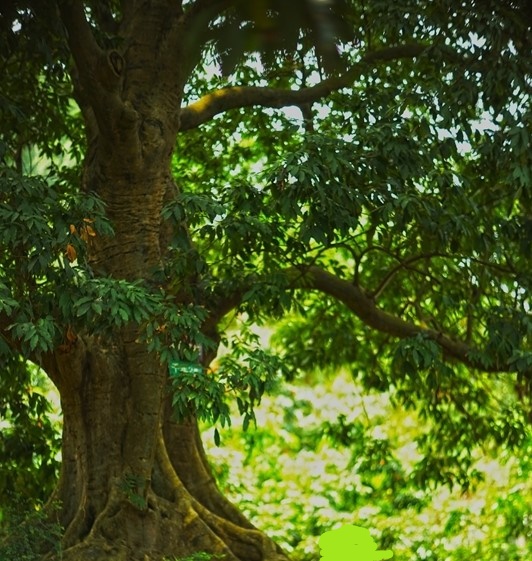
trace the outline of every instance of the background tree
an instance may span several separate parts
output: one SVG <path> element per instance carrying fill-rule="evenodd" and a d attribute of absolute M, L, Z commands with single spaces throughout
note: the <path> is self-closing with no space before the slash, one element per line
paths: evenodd
<path fill-rule="evenodd" d="M 22 357 L 39 365 L 58 388 L 64 418 L 61 474 L 52 499 L 59 502 L 65 559 L 158 559 L 202 550 L 244 561 L 286 559 L 285 554 L 224 498 L 215 485 L 200 440 L 196 418 L 228 421 L 227 396 L 236 398 L 246 426 L 253 418 L 253 406 L 281 371 L 289 375 L 306 364 L 349 365 L 367 388 L 390 389 L 398 403 L 419 409 L 429 422 L 419 479 L 438 478 L 468 486 L 471 447 L 478 443 L 520 445 L 530 409 L 530 254 L 532 230 L 529 138 L 530 14 L 524 2 L 409 2 L 391 6 L 386 2 L 263 2 L 227 1 L 90 2 L 64 0 L 53 9 L 48 2 L 9 2 L 2 7 L 2 124 L 0 328 L 6 387 L 15 392 L 21 378 L 12 375 Z M 230 314 L 243 314 L 249 324 L 281 317 L 294 311 L 280 333 L 284 357 L 269 356 L 245 330 L 226 342 Z M 215 372 L 208 370 L 222 340 L 234 349 Z M 302 117 L 298 122 L 277 109 L 298 106 Z"/>

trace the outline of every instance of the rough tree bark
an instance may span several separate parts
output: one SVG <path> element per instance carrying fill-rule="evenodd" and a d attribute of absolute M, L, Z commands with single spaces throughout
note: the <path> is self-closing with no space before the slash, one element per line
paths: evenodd
<path fill-rule="evenodd" d="M 44 366 L 60 392 L 64 423 L 61 476 L 53 500 L 60 503 L 59 522 L 64 526 L 64 561 L 158 561 L 202 551 L 223 555 L 226 560 L 275 561 L 287 558 L 274 543 L 250 524 L 218 491 L 207 463 L 194 418 L 180 424 L 172 420 L 168 404 L 167 371 L 139 339 L 138 327 L 130 325 L 103 339 L 81 333 L 70 347 L 47 357 Z M 124 11 L 122 25 L 124 32 L 119 51 L 104 51 L 95 40 L 80 2 L 67 1 L 58 3 L 74 62 L 73 80 L 78 101 L 85 120 L 88 141 L 83 187 L 100 195 L 115 232 L 112 238 L 97 237 L 89 250 L 93 273 L 130 280 L 143 279 L 149 282 L 160 269 L 163 258 L 161 208 L 170 191 L 176 188 L 170 173 L 170 163 L 178 131 L 182 93 L 192 55 L 183 51 L 185 19 L 178 2 L 145 3 Z"/>
<path fill-rule="evenodd" d="M 65 527 L 63 560 L 159 560 L 171 555 L 184 556 L 200 550 L 223 555 L 229 560 L 279 560 L 287 558 L 275 544 L 259 531 L 218 491 L 204 453 L 196 421 L 192 419 L 179 423 L 173 419 L 165 390 L 166 375 L 155 357 L 150 356 L 135 339 L 135 331 L 126 329 L 110 341 L 81 335 L 71 350 L 50 360 L 46 367 L 60 391 L 64 418 L 62 470 L 58 487 L 53 497 L 61 506 L 59 522 Z"/>

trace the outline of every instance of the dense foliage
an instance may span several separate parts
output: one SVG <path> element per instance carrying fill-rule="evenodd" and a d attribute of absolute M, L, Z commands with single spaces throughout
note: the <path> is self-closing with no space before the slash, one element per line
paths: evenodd
<path fill-rule="evenodd" d="M 112 338 L 118 330 L 134 325 L 142 342 L 170 372 L 174 413 L 182 419 L 191 414 L 218 427 L 212 436 L 219 445 L 221 429 L 231 422 L 230 405 L 235 401 L 246 430 L 255 420 L 254 408 L 265 394 L 311 372 L 349 372 L 364 391 L 384 393 L 395 407 L 413 412 L 424 426 L 415 435 L 418 455 L 409 480 L 382 439 L 366 438 L 363 421 L 341 417 L 304 434 L 294 427 L 297 448 L 314 447 L 325 434 L 352 451 L 352 466 L 393 497 L 387 516 L 422 503 L 413 490 L 441 483 L 467 491 L 478 482 L 478 449 L 508 453 L 529 446 L 532 415 L 532 285 L 531 56 L 530 9 L 526 2 L 375 1 L 219 2 L 182 2 L 194 25 L 179 72 L 188 76 L 170 170 L 179 189 L 162 206 L 160 224 L 163 255 L 159 268 L 145 278 L 128 279 L 99 274 L 90 260 L 100 240 L 111 240 L 116 230 L 98 193 L 84 191 L 92 157 L 87 95 L 78 83 L 67 44 L 69 2 L 57 2 L 65 23 L 44 3 L 7 2 L 0 10 L 0 123 L 0 493 L 44 500 L 57 477 L 57 438 L 39 377 L 56 354 L 68 353 L 81 335 Z M 123 62 L 117 20 L 132 14 L 111 0 L 84 4 L 89 26 L 119 75 Z M 274 325 L 274 350 L 266 349 L 250 327 Z M 340 493 L 333 500 L 355 510 L 362 503 Z M 229 350 L 214 363 L 220 344 Z"/>

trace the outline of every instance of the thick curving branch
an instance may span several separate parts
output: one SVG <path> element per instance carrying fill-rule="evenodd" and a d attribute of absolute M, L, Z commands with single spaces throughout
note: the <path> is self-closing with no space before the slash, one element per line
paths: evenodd
<path fill-rule="evenodd" d="M 429 47 L 421 44 L 408 44 L 383 49 L 366 54 L 361 61 L 343 75 L 327 79 L 311 87 L 294 90 L 260 87 L 230 87 L 217 90 L 206 95 L 181 110 L 181 130 L 186 130 L 194 128 L 210 120 L 216 115 L 232 109 L 255 106 L 278 108 L 288 106 L 298 106 L 307 104 L 320 100 L 335 91 L 349 86 L 367 69 L 368 65 L 377 64 L 405 58 L 409 59 L 417 57 L 427 51 Z"/>
<path fill-rule="evenodd" d="M 471 358 L 472 347 L 447 335 L 442 332 L 419 326 L 388 313 L 377 307 L 373 299 L 358 286 L 342 279 L 316 266 L 297 269 L 290 274 L 296 279 L 295 288 L 317 290 L 334 298 L 341 302 L 369 327 L 386 334 L 400 338 L 406 338 L 418 335 L 424 335 L 437 343 L 442 348 L 445 358 L 456 360 L 467 366 L 487 372 L 502 372 L 510 370 L 506 365 L 499 365 L 487 366 Z"/>
<path fill-rule="evenodd" d="M 473 358 L 474 353 L 477 349 L 438 330 L 420 326 L 389 313 L 377 306 L 373 297 L 356 284 L 340 278 L 333 274 L 315 265 L 288 268 L 285 272 L 290 288 L 294 290 L 308 290 L 317 291 L 332 297 L 343 304 L 367 326 L 380 332 L 401 339 L 422 335 L 432 340 L 440 346 L 444 356 L 447 360 L 456 361 L 480 371 L 488 372 L 508 372 L 512 370 L 507 364 L 496 364 L 488 366 Z M 211 328 L 226 314 L 237 308 L 243 303 L 244 297 L 254 280 L 250 279 L 247 285 L 226 295 L 221 301 L 220 305 L 212 313 L 208 323 Z"/>
<path fill-rule="evenodd" d="M 69 45 L 75 62 L 78 69 L 84 69 L 87 73 L 93 71 L 103 53 L 96 40 L 91 30 L 88 22 L 85 16 L 83 2 L 80 0 L 60 0 L 58 4 L 60 15 L 67 32 Z"/>
<path fill-rule="evenodd" d="M 93 34 L 84 12 L 84 3 L 80 0 L 59 0 L 58 5 L 61 19 L 66 29 L 68 42 L 74 60 L 75 68 L 73 75 L 73 82 L 81 88 L 81 97 L 90 103 L 97 121 L 105 129 L 114 110 L 119 112 L 122 104 L 116 92 L 120 81 L 120 73 L 121 57 L 114 51 L 107 53 L 100 47 Z"/>

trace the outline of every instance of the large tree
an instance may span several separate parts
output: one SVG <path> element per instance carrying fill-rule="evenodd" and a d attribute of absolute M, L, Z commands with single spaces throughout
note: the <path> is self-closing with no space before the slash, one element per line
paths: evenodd
<path fill-rule="evenodd" d="M 63 415 L 62 468 L 52 502 L 58 503 L 65 560 L 147 560 L 204 551 L 243 561 L 287 559 L 285 554 L 226 500 L 217 488 L 202 447 L 197 418 L 228 420 L 227 398 L 236 397 L 246 425 L 253 416 L 252 407 L 280 369 L 291 376 L 299 367 L 348 365 L 368 389 L 389 390 L 400 405 L 418 408 L 427 419 L 424 472 L 466 485 L 472 446 L 477 442 L 518 445 L 524 435 L 531 387 L 530 308 L 532 225 L 530 161 L 530 12 L 525 1 L 423 2 L 189 0 L 34 1 L 2 3 L 1 62 L 0 323 L 3 385 L 14 392 L 22 359 L 38 363 L 59 390 Z M 247 329 L 232 339 L 225 336 L 236 313 L 249 325 L 288 314 L 279 336 L 285 350 L 282 361 L 254 345 Z M 209 370 L 222 341 L 235 351 Z"/>

